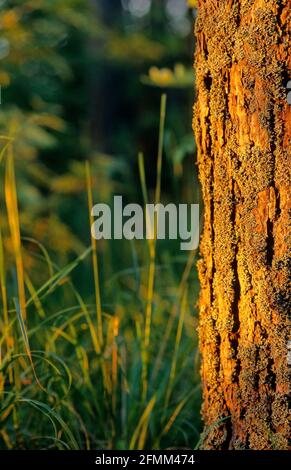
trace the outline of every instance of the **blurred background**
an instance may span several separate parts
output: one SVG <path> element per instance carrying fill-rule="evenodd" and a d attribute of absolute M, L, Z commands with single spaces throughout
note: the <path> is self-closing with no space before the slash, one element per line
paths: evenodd
<path fill-rule="evenodd" d="M 195 266 L 196 253 L 181 252 L 176 241 L 159 241 L 155 255 L 155 289 L 150 299 L 148 284 L 150 265 L 147 242 L 103 241 L 97 245 L 99 278 L 104 326 L 104 348 L 96 354 L 90 340 L 91 324 L 78 317 L 70 323 L 77 298 L 80 306 L 94 319 L 95 294 L 90 255 L 84 260 L 80 258 L 90 243 L 85 162 L 90 161 L 94 202 L 112 203 L 113 194 L 123 195 L 125 202 L 143 203 L 137 152 L 143 152 L 147 191 L 152 201 L 155 188 L 161 93 L 167 93 L 166 122 L 163 147 L 162 202 L 200 203 L 192 123 L 192 110 L 194 98 L 194 21 L 197 13 L 196 0 L 0 0 L 0 76 L 1 94 L 0 117 L 0 144 L 1 182 L 5 177 L 6 152 L 12 140 L 25 274 L 25 288 L 29 306 L 28 327 L 37 328 L 38 334 L 31 333 L 30 349 L 54 353 L 68 368 L 65 373 L 73 379 L 68 393 L 58 384 L 51 385 L 49 401 L 46 393 L 34 386 L 32 365 L 24 361 L 21 366 L 21 399 L 37 400 L 50 408 L 50 415 L 59 429 L 53 441 L 35 438 L 49 435 L 45 419 L 39 421 L 35 430 L 27 426 L 41 410 L 32 410 L 16 400 L 10 360 L 12 354 L 18 354 L 25 340 L 14 351 L 21 328 L 17 326 L 9 341 L 13 344 L 2 348 L 10 357 L 3 370 L 9 375 L 6 409 L 18 409 L 19 416 L 16 422 L 12 412 L 5 415 L 1 446 L 7 448 L 72 447 L 76 441 L 80 448 L 101 446 L 110 448 L 186 446 L 193 448 L 199 440 L 200 426 L 199 409 L 200 405 L 199 362 L 196 337 L 198 284 Z M 12 242 L 5 206 L 5 190 L 1 183 L 1 221 L 5 258 L 5 275 L 11 318 L 17 313 L 12 301 L 17 294 Z M 152 318 L 150 344 L 144 347 L 145 312 L 150 302 Z M 46 391 L 49 372 L 36 360 L 36 372 L 43 375 Z M 53 413 L 72 425 L 74 440 Z M 54 273 L 63 273 L 58 284 L 51 284 Z M 66 269 L 77 258 L 76 269 Z M 45 292 L 44 299 L 32 293 Z"/>

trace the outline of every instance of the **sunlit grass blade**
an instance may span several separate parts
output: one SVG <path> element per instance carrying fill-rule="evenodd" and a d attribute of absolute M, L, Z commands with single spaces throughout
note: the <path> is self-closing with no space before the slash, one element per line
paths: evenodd
<path fill-rule="evenodd" d="M 197 251 L 193 249 L 189 254 L 177 291 L 177 301 L 173 305 L 165 330 L 155 362 L 154 368 L 153 369 L 152 380 L 155 380 L 162 364 L 163 358 L 167 345 L 169 341 L 170 337 L 178 311 L 179 305 L 183 297 L 191 271 L 193 267 L 195 258 Z"/>
<path fill-rule="evenodd" d="M 97 244 L 95 238 L 91 236 L 92 255 L 93 269 L 94 280 L 96 304 L 97 324 L 97 334 L 100 346 L 102 347 L 103 343 L 103 330 L 102 317 L 101 296 L 100 291 L 99 272 L 97 250 Z M 90 164 L 87 160 L 86 165 L 87 191 L 89 216 L 90 228 L 94 222 L 92 214 L 93 200 L 92 183 L 91 170 Z"/>
<path fill-rule="evenodd" d="M 17 273 L 17 278 L 19 302 L 20 313 L 25 323 L 26 319 L 26 305 L 25 294 L 24 271 L 21 247 L 21 243 L 19 217 L 15 177 L 12 145 L 10 145 L 8 149 L 8 153 L 6 166 L 5 185 L 5 197 L 7 210 L 7 214 L 10 231 L 14 253 Z"/>
<path fill-rule="evenodd" d="M 149 344 L 150 338 L 151 324 L 152 310 L 154 289 L 155 267 L 156 245 L 157 225 L 158 221 L 158 217 L 155 212 L 154 223 L 154 238 L 149 240 L 149 249 L 150 259 L 148 281 L 148 285 L 147 304 L 146 308 L 145 331 L 145 348 L 147 349 Z M 160 203 L 161 189 L 162 160 L 163 150 L 164 134 L 165 126 L 166 104 L 166 96 L 164 93 L 161 98 L 160 117 L 159 138 L 158 147 L 157 170 L 156 184 L 155 195 L 155 204 Z"/>
<path fill-rule="evenodd" d="M 2 438 L 6 445 L 7 449 L 9 449 L 9 450 L 13 448 L 13 444 L 10 439 L 8 434 L 5 429 L 0 429 L 0 434 Z"/>
<path fill-rule="evenodd" d="M 148 203 L 148 194 L 146 181 L 145 170 L 144 160 L 144 156 L 142 152 L 139 152 L 138 157 L 138 161 L 139 173 L 142 191 L 144 205 L 146 206 Z"/>
<path fill-rule="evenodd" d="M 146 437 L 146 434 L 151 414 L 156 402 L 156 395 L 154 395 L 149 402 L 139 421 L 139 422 L 134 432 L 130 442 L 129 450 L 134 450 L 136 447 L 137 442 L 138 444 L 138 449 L 141 450 L 143 449 Z"/>
<path fill-rule="evenodd" d="M 10 145 L 10 141 L 6 143 L 1 150 L 0 155 L 0 164 L 1 164 L 4 157 L 5 153 Z"/>
<path fill-rule="evenodd" d="M 44 387 L 42 386 L 36 373 L 35 367 L 34 365 L 30 347 L 26 326 L 23 317 L 22 318 L 20 307 L 18 303 L 18 299 L 15 299 L 15 303 L 17 315 L 23 340 L 27 356 L 31 365 L 32 371 L 37 384 L 40 388 L 41 390 L 45 391 Z"/>
<path fill-rule="evenodd" d="M 91 247 L 88 247 L 85 251 L 72 262 L 68 264 L 65 268 L 61 269 L 45 282 L 41 287 L 36 290 L 36 294 L 38 295 L 40 299 L 47 296 L 54 291 L 56 287 L 60 286 L 61 282 L 79 265 L 79 263 L 85 259 L 91 251 Z M 27 307 L 34 301 L 31 296 L 27 301 Z"/>
<path fill-rule="evenodd" d="M 96 354 L 100 354 L 101 350 L 99 342 L 93 322 L 88 311 L 88 309 L 82 297 L 74 286 L 72 282 L 70 282 L 71 287 L 81 308 L 82 312 L 83 312 L 87 322 L 91 336 L 92 341 Z"/>
<path fill-rule="evenodd" d="M 45 312 L 42 306 L 42 304 L 39 298 L 32 282 L 27 273 L 25 276 L 25 280 L 26 286 L 31 297 L 31 298 L 34 303 L 36 310 L 41 318 L 45 318 Z"/>
<path fill-rule="evenodd" d="M 6 166 L 5 185 L 5 197 L 7 210 L 7 214 L 16 266 L 18 293 L 18 297 L 15 301 L 17 314 L 22 335 L 27 355 L 29 359 L 36 381 L 40 388 L 43 388 L 37 377 L 32 358 L 30 348 L 28 337 L 26 331 L 26 321 L 27 317 L 26 310 L 25 284 L 20 231 L 19 217 L 16 186 L 13 156 L 13 149 L 11 144 L 8 149 L 8 153 Z"/>
<path fill-rule="evenodd" d="M 181 340 L 183 325 L 184 323 L 185 313 L 187 306 L 187 288 L 184 292 L 182 298 L 178 324 L 176 336 L 173 356 L 168 385 L 165 400 L 164 410 L 168 408 L 170 398 L 172 391 L 173 384 L 175 379 L 177 363 L 179 349 Z"/>
<path fill-rule="evenodd" d="M 49 272 L 51 276 L 37 291 L 31 284 L 27 287 L 31 296 L 27 302 L 27 306 L 33 302 L 35 303 L 37 298 L 37 303 L 41 305 L 41 299 L 43 298 L 51 292 L 61 283 L 62 279 L 65 279 L 78 265 L 91 251 L 91 246 L 74 261 L 62 270 L 60 270 L 55 274 L 53 272 L 59 268 L 53 264 L 46 250 L 42 244 L 31 238 L 26 237 L 24 240 L 35 243 L 39 246 L 48 265 Z M 89 313 L 87 307 L 80 294 L 74 286 L 70 278 L 68 278 L 68 284 L 71 288 L 87 321 L 91 335 L 92 340 L 96 353 L 100 355 L 100 347 L 94 326 Z M 36 327 L 29 331 L 29 335 L 34 333 L 36 331 L 49 320 L 49 317 L 46 321 L 41 323 Z M 65 309 L 59 313 L 59 314 L 63 313 L 72 309 Z M 40 297 L 39 297 L 47 288 L 49 290 Z M 52 316 L 56 318 L 57 314 Z"/>
<path fill-rule="evenodd" d="M 177 418 L 186 404 L 189 398 L 190 397 L 187 397 L 181 401 L 176 407 L 173 412 L 165 426 L 161 434 L 161 437 L 168 434 L 174 423 Z"/>
<path fill-rule="evenodd" d="M 69 368 L 66 364 L 63 359 L 58 356 L 58 355 L 51 352 L 37 351 L 32 351 L 31 355 L 34 361 L 42 362 L 44 364 L 50 367 L 50 375 L 62 377 L 64 376 L 62 373 L 61 368 L 65 372 L 65 378 L 66 376 L 67 381 L 64 394 L 61 398 L 67 396 L 71 388 L 72 382 L 72 375 Z M 3 365 L 2 369 L 10 368 L 19 362 L 23 362 L 24 366 L 26 365 L 25 358 L 27 358 L 27 354 L 22 353 L 13 354 L 9 360 L 7 359 Z M 29 391 L 29 387 L 28 386 L 25 391 Z M 31 383 L 30 388 L 35 386 Z M 1 417 L 4 415 L 0 412 Z"/>
<path fill-rule="evenodd" d="M 37 246 L 38 246 L 43 255 L 48 267 L 49 276 L 50 278 L 53 277 L 54 273 L 54 269 L 53 264 L 50 257 L 48 252 L 44 245 L 37 240 L 31 237 L 22 237 L 22 241 L 24 241 L 35 244 Z"/>
<path fill-rule="evenodd" d="M 147 398 L 146 397 L 148 386 L 148 377 L 147 379 L 148 372 L 149 352 L 148 350 L 150 341 L 152 317 L 153 302 L 155 278 L 156 248 L 156 242 L 158 218 L 157 212 L 154 216 L 154 225 L 153 229 L 154 233 L 154 237 L 149 239 L 149 268 L 148 277 L 147 296 L 145 318 L 145 326 L 144 349 L 143 355 L 144 359 L 143 370 L 143 399 Z M 160 203 L 161 191 L 162 162 L 165 124 L 166 108 L 166 101 L 167 99 L 164 93 L 161 98 L 160 113 L 159 139 L 158 146 L 157 171 L 155 194 L 155 204 Z M 142 164 L 142 160 L 140 164 Z M 144 171 L 142 173 L 143 176 Z"/>
<path fill-rule="evenodd" d="M 116 396 L 118 376 L 118 348 L 116 338 L 118 337 L 119 331 L 119 320 L 118 311 L 117 313 L 112 319 L 112 357 L 111 366 L 112 372 L 111 370 L 112 380 L 112 407 L 114 413 L 116 409 Z"/>
<path fill-rule="evenodd" d="M 156 204 L 160 202 L 161 194 L 161 186 L 162 164 L 163 148 L 164 140 L 165 122 L 166 112 L 166 108 L 167 98 L 166 94 L 163 94 L 161 98 L 160 115 L 159 141 L 158 146 L 157 172 L 157 176 L 155 194 L 155 202 Z"/>
<path fill-rule="evenodd" d="M 2 302 L 3 312 L 3 326 L 4 324 L 3 332 L 4 340 L 6 344 L 6 352 L 9 358 L 10 357 L 11 341 L 12 340 L 11 335 L 9 322 L 8 309 L 8 303 L 6 283 L 5 263 L 4 258 L 4 254 L 2 232 L 0 227 L 0 281 Z M 4 383 L 4 378 L 2 375 L 0 378 L 0 391 L 4 390 L 3 389 Z M 0 361 L 1 365 L 3 357 L 2 351 L 3 353 L 2 344 L 0 346 L 1 350 Z M 9 378 L 10 384 L 12 381 L 12 371 L 10 371 Z"/>

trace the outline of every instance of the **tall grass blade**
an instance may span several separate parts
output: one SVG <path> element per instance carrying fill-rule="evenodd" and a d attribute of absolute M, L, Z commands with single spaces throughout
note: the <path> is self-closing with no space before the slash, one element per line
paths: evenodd
<path fill-rule="evenodd" d="M 170 337 L 178 311 L 179 305 L 183 297 L 187 284 L 189 276 L 193 267 L 194 261 L 196 254 L 196 250 L 192 250 L 189 255 L 181 279 L 178 289 L 177 301 L 173 305 L 166 327 L 164 335 L 162 340 L 160 346 L 155 363 L 152 376 L 152 380 L 155 380 L 158 374 L 161 367 L 166 348 L 169 341 Z"/>
<path fill-rule="evenodd" d="M 99 272 L 97 250 L 97 244 L 95 238 L 91 235 L 92 256 L 93 268 L 94 281 L 96 305 L 97 323 L 97 334 L 100 345 L 102 349 L 103 341 L 103 327 L 102 320 L 101 297 L 100 291 Z M 93 201 L 92 184 L 91 169 L 90 164 L 87 160 L 86 165 L 87 191 L 89 216 L 90 228 L 94 222 L 92 214 Z"/>
<path fill-rule="evenodd" d="M 168 407 L 171 394 L 173 385 L 175 379 L 178 355 L 181 340 L 183 325 L 184 323 L 185 313 L 187 306 L 187 295 L 188 293 L 186 288 L 185 290 L 182 299 L 180 311 L 178 324 L 176 336 L 173 356 L 168 385 L 165 400 L 165 404 L 164 409 L 166 410 Z"/>
<path fill-rule="evenodd" d="M 155 212 L 154 221 L 154 235 L 153 239 L 149 239 L 149 258 L 150 256 L 148 277 L 147 296 L 145 319 L 144 355 L 143 374 L 143 398 L 145 401 L 148 387 L 148 381 L 147 377 L 148 373 L 149 351 L 148 352 L 149 347 L 151 331 L 153 300 L 154 292 L 155 272 L 156 242 L 158 218 L 157 214 Z M 161 98 L 160 115 L 159 140 L 158 145 L 157 172 L 155 195 L 155 204 L 160 203 L 161 189 L 162 159 L 163 149 L 166 109 L 166 96 L 164 93 Z"/>
<path fill-rule="evenodd" d="M 146 438 L 146 434 L 151 413 L 155 405 L 156 401 L 156 395 L 154 395 L 149 402 L 139 421 L 139 422 L 134 432 L 130 442 L 129 450 L 134 450 L 137 442 L 138 440 L 138 450 L 142 450 Z"/>
<path fill-rule="evenodd" d="M 8 220 L 13 247 L 16 265 L 19 301 L 20 313 L 24 321 L 26 321 L 26 305 L 25 294 L 24 271 L 21 247 L 21 243 L 19 217 L 15 177 L 12 145 L 10 145 L 8 149 L 8 154 L 6 166 L 5 187 L 5 196 Z"/>

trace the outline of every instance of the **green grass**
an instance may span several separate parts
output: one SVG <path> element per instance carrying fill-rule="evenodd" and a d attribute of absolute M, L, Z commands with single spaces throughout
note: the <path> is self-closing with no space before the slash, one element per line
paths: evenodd
<path fill-rule="evenodd" d="M 7 219 L 2 225 L 0 237 L 0 273 L 1 291 L 0 347 L 0 449 L 164 449 L 170 447 L 187 447 L 193 450 L 199 441 L 201 426 L 199 415 L 200 398 L 199 360 L 196 331 L 197 321 L 195 306 L 198 287 L 195 266 L 196 253 L 172 255 L 177 250 L 171 246 L 161 247 L 156 240 L 132 243 L 120 241 L 120 251 L 127 244 L 124 254 L 124 269 L 117 271 L 112 257 L 111 276 L 105 279 L 105 252 L 110 248 L 92 241 L 91 246 L 65 266 L 58 267 L 40 242 L 29 238 L 21 238 L 20 221 L 17 199 L 17 187 L 14 171 L 13 142 L 5 143 L 5 148 L 1 155 L 1 164 L 5 166 L 4 188 Z M 162 97 L 161 120 L 157 166 L 156 202 L 161 198 L 162 147 L 166 100 Z M 148 200 L 143 157 L 141 153 L 138 160 L 144 201 Z M 88 208 L 94 201 L 90 165 L 86 164 Z M 86 278 L 88 284 L 86 291 L 76 287 L 77 280 Z M 88 214 L 88 232 L 92 221 Z"/>

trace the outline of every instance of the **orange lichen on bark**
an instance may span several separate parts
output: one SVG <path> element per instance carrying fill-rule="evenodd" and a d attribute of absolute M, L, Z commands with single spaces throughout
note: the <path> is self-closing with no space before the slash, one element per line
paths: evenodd
<path fill-rule="evenodd" d="M 205 426 L 204 448 L 229 449 L 286 449 L 288 445 L 288 409 L 287 398 L 289 387 L 287 353 L 290 301 L 290 174 L 291 122 L 286 87 L 290 66 L 288 51 L 290 44 L 290 0 L 199 0 L 199 13 L 196 25 L 196 55 L 197 99 L 195 107 L 194 128 L 197 143 L 199 172 L 205 209 L 200 261 L 198 267 L 201 287 L 199 336 L 202 359 L 203 415 Z"/>

